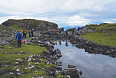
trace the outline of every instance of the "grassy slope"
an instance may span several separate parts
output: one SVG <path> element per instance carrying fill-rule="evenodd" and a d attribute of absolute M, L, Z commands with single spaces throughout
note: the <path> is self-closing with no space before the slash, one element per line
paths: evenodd
<path fill-rule="evenodd" d="M 93 25 L 89 26 L 91 25 L 87 25 L 91 28 L 97 28 L 97 31 L 93 33 L 88 33 L 85 35 L 81 35 L 85 38 L 87 38 L 87 40 L 91 40 L 94 41 L 92 40 L 96 41 L 96 43 L 105 45 L 109 45 L 113 47 L 116 47 L 116 26 L 113 25 L 116 25 L 116 24 L 101 24 L 99 25 L 97 26 L 99 27 L 93 27 Z M 105 30 L 109 32 L 107 33 L 102 33 L 102 30 Z M 108 34 L 111 33 L 111 35 Z"/>
<path fill-rule="evenodd" d="M 15 60 L 20 58 L 22 60 L 26 60 L 24 59 L 28 56 L 42 53 L 45 49 L 46 51 L 46 48 L 44 47 L 37 46 L 37 45 L 32 43 L 31 45 L 23 44 L 22 43 L 21 48 L 19 48 L 16 46 L 12 46 L 11 44 L 7 45 L 6 45 L 1 46 L 0 44 L 0 49 L 5 49 L 5 51 L 0 51 L 0 62 L 2 62 L 2 68 L 1 66 L 0 70 L 5 70 L 9 72 L 15 70 L 17 69 L 15 68 L 19 68 L 21 72 L 22 71 L 25 72 L 25 73 L 18 76 L 14 75 L 9 75 L 9 73 L 5 75 L 0 76 L 3 78 L 30 78 L 36 76 L 42 76 L 46 78 L 47 78 L 49 77 L 45 76 L 46 71 L 44 70 L 43 72 L 41 69 L 37 72 L 36 73 L 37 69 L 35 68 L 34 67 L 33 71 L 32 73 L 30 69 L 25 70 L 21 69 L 22 67 L 21 65 L 17 65 L 15 64 Z M 52 64 L 46 65 L 45 62 L 45 60 L 41 58 L 44 62 L 39 64 L 38 66 L 37 64 L 37 67 L 42 68 L 46 68 L 46 66 L 50 66 L 48 67 L 55 66 Z M 17 30 L 21 30 L 20 31 L 24 28 L 18 28 L 18 25 L 12 25 L 14 26 L 9 26 Z M 3 65 L 8 63 L 9 63 L 10 63 L 10 67 L 3 68 L 5 67 Z M 56 78 L 61 77 L 65 76 L 64 75 L 56 74 L 56 76 L 55 74 Z M 37 62 L 30 62 L 30 64 L 35 66 L 35 63 Z M 16 40 L 14 40 L 10 43 L 16 43 Z M 21 51 L 26 52 L 25 54 L 22 54 Z M 30 40 L 30 37 L 29 39 L 28 35 L 26 39 Z M 39 35 L 41 34 L 35 33 L 33 34 L 38 35 Z M 27 67 L 27 66 L 26 62 L 24 66 Z M 40 56 L 44 56 L 43 54 Z M 10 47 L 12 48 L 7 48 Z"/>

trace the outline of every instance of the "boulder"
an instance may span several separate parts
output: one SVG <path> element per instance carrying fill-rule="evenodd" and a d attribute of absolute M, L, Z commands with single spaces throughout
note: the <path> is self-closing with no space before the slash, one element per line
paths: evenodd
<path fill-rule="evenodd" d="M 78 67 L 70 64 L 69 63 L 68 68 L 73 68 Z"/>

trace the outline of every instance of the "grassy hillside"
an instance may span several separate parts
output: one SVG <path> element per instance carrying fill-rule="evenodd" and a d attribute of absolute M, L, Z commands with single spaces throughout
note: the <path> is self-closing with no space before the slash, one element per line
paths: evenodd
<path fill-rule="evenodd" d="M 104 24 L 95 25 L 97 24 L 93 25 L 95 24 L 87 25 L 84 27 L 92 29 L 95 28 L 98 30 L 96 32 L 92 33 L 88 33 L 85 35 L 81 35 L 85 38 L 87 38 L 87 40 L 90 40 L 94 41 L 92 40 L 96 41 L 96 43 L 105 45 L 109 45 L 113 47 L 116 47 L 116 23 L 111 24 L 107 23 L 102 23 Z"/>
<path fill-rule="evenodd" d="M 51 67 L 55 65 L 53 64 L 45 64 L 46 60 L 42 58 L 43 56 L 44 58 L 44 54 L 41 53 L 47 49 L 45 47 L 41 47 L 39 46 L 35 43 L 29 44 L 31 45 L 23 44 L 22 43 L 21 48 L 18 48 L 15 44 L 18 42 L 15 39 L 15 37 L 12 42 L 11 43 L 11 44 L 1 46 L 0 44 L 0 78 L 31 78 L 35 76 L 43 76 L 44 78 L 48 78 L 50 77 L 46 76 L 47 73 L 45 69 L 47 66 Z M 39 54 L 41 57 L 40 59 L 44 62 L 37 64 L 39 65 L 34 64 L 39 62 L 34 61 L 33 62 L 34 58 L 30 58 L 33 60 L 29 61 L 30 62 L 26 61 L 26 58 L 29 56 L 37 54 Z M 22 30 L 23 27 L 18 27 L 18 25 L 13 25 L 9 27 L 16 29 L 14 30 L 18 31 L 17 30 L 23 31 Z M 12 72 L 16 70 L 17 69 L 19 69 L 21 74 L 22 75 L 14 75 L 16 74 L 10 75 L 10 72 Z M 27 64 L 29 63 L 35 67 L 32 70 L 27 67 L 29 66 L 31 66 Z M 55 75 L 56 77 L 54 78 L 62 77 L 65 75 L 61 75 L 57 73 Z M 2 31 L 5 30 L 9 31 L 6 28 L 2 27 L 0 27 L 1 32 Z M 1 75 L 1 72 L 4 72 L 5 70 L 5 74 L 3 75 Z M 26 39 L 30 40 L 30 36 L 29 38 L 28 35 Z M 34 35 L 39 35 L 38 33 L 34 33 Z M 1 38 L 5 38 L 7 37 L 3 37 Z M 35 59 L 36 60 L 38 60 L 38 58 Z M 44 70 L 41 69 L 44 68 Z M 67 77 L 66 74 L 65 77 Z M 23 50 L 23 54 L 22 52 Z M 28 69 L 25 69 L 26 68 Z M 21 73 L 22 72 L 24 73 Z"/>

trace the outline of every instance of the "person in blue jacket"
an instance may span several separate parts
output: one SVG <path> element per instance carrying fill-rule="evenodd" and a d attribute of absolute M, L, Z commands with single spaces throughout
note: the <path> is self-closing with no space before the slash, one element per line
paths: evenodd
<path fill-rule="evenodd" d="M 74 35 L 74 29 L 72 29 L 72 35 Z"/>
<path fill-rule="evenodd" d="M 68 30 L 65 31 L 65 32 L 67 36 Z"/>
<path fill-rule="evenodd" d="M 19 49 L 20 47 L 21 49 L 21 41 L 23 38 L 23 36 L 21 32 L 20 31 L 19 29 L 15 37 L 15 38 L 17 41 Z"/>

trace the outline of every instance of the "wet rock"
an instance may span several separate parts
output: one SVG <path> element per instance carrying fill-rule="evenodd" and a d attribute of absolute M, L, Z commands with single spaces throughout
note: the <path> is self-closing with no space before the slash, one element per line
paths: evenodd
<path fill-rule="evenodd" d="M 58 71 L 62 71 L 62 67 L 58 66 L 55 66 L 55 69 Z"/>
<path fill-rule="evenodd" d="M 69 63 L 68 68 L 73 68 L 78 67 L 70 64 Z"/>
<path fill-rule="evenodd" d="M 63 72 L 65 75 L 70 75 L 71 77 L 72 78 L 79 78 L 79 74 L 77 69 L 64 69 Z"/>
<path fill-rule="evenodd" d="M 62 57 L 62 54 L 57 54 L 57 57 Z"/>
<path fill-rule="evenodd" d="M 62 66 L 62 62 L 58 60 L 57 62 L 56 60 L 56 65 L 58 66 Z"/>
<path fill-rule="evenodd" d="M 79 73 L 81 76 L 83 74 L 81 70 Z"/>

